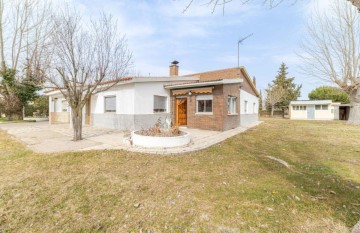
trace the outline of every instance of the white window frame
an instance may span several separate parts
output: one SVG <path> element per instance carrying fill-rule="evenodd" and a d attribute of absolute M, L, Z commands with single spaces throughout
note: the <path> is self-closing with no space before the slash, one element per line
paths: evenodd
<path fill-rule="evenodd" d="M 68 112 L 68 106 L 69 106 L 66 100 L 62 100 L 61 103 L 61 111 L 64 112 Z M 64 107 L 64 101 L 66 105 L 66 110 Z"/>
<path fill-rule="evenodd" d="M 57 112 L 57 104 L 58 98 L 54 98 L 53 101 L 53 112 Z"/>
<path fill-rule="evenodd" d="M 237 113 L 237 97 L 233 96 L 228 96 L 228 115 L 236 115 Z"/>
<path fill-rule="evenodd" d="M 166 96 L 154 95 L 153 98 L 153 112 L 156 113 L 167 113 L 168 111 L 168 97 Z M 155 98 L 158 97 L 165 98 L 165 106 L 164 111 L 155 111 Z"/>
<path fill-rule="evenodd" d="M 247 114 L 248 112 L 248 102 L 246 99 L 244 102 L 244 113 Z"/>
<path fill-rule="evenodd" d="M 213 99 L 213 95 L 197 95 L 196 98 L 196 114 L 205 114 L 209 115 L 213 114 Z M 212 111 L 210 112 L 203 111 L 205 112 L 199 112 L 199 108 L 198 101 L 204 101 L 204 110 L 206 110 L 206 103 L 207 101 L 211 101 L 211 105 L 212 105 L 211 109 Z"/>
<path fill-rule="evenodd" d="M 321 108 L 321 110 L 323 110 L 327 111 L 329 108 L 329 106 L 327 105 L 322 105 Z M 326 106 L 326 110 L 325 108 Z"/>
<path fill-rule="evenodd" d="M 116 109 L 117 101 L 116 95 L 111 95 L 107 96 L 104 96 L 104 112 L 107 113 L 116 113 Z M 107 110 L 106 107 L 106 99 L 108 98 L 115 98 L 115 110 Z"/>

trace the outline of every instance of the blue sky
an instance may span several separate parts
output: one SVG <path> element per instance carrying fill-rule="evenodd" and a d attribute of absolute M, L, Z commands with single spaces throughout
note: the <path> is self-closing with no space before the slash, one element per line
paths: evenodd
<path fill-rule="evenodd" d="M 245 66 L 250 76 L 256 76 L 258 88 L 263 89 L 273 80 L 276 75 L 281 62 L 285 62 L 289 68 L 289 75 L 295 77 L 295 82 L 303 85 L 301 99 L 307 99 L 307 93 L 322 83 L 302 73 L 299 67 L 301 61 L 296 54 L 301 53 L 300 42 L 306 32 L 305 27 L 307 19 L 315 2 L 321 6 L 330 0 L 303 0 L 294 5 L 287 3 L 273 9 L 267 7 L 260 4 L 253 4 L 241 5 L 239 0 L 235 0 L 227 5 L 223 16 L 221 9 L 211 15 L 211 9 L 196 3 L 185 13 L 182 12 L 188 0 L 74 0 L 83 13 L 89 16 L 95 15 L 101 10 L 111 14 L 118 20 L 119 27 L 122 33 L 126 34 L 129 46 L 133 53 L 136 72 L 142 75 L 168 75 L 170 62 L 177 59 L 180 63 L 180 74 L 186 74 L 219 69 L 237 66 L 237 43 L 238 39 L 251 33 L 255 34 L 240 46 L 240 64 Z"/>

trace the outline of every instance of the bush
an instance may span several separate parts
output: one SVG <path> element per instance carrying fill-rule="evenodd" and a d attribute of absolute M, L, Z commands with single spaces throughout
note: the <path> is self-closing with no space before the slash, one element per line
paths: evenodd
<path fill-rule="evenodd" d="M 45 117 L 48 116 L 49 112 L 49 106 L 48 97 L 44 96 L 39 96 L 39 97 L 35 99 L 32 103 L 27 104 L 25 107 L 25 116 L 32 116 L 30 117 L 37 116 L 41 116 Z"/>
<path fill-rule="evenodd" d="M 148 136 L 167 137 L 172 137 L 179 136 L 183 134 L 184 133 L 180 131 L 178 126 L 176 125 L 172 125 L 172 127 L 168 129 L 166 129 L 162 128 L 161 118 L 159 118 L 154 126 L 148 129 L 142 129 L 137 132 L 139 134 L 144 136 Z"/>
<path fill-rule="evenodd" d="M 331 100 L 334 102 L 340 102 L 344 104 L 346 104 L 350 103 L 349 95 L 339 88 L 328 86 L 322 86 L 324 87 L 319 87 L 314 90 L 311 92 L 310 92 L 308 96 L 310 100 Z"/>

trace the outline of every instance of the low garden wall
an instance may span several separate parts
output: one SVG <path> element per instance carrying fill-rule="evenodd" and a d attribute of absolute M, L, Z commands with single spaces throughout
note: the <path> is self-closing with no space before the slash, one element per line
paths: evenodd
<path fill-rule="evenodd" d="M 189 144 L 191 139 L 190 134 L 186 132 L 185 131 L 183 135 L 177 136 L 168 137 L 152 136 L 147 136 L 141 135 L 137 133 L 139 131 L 133 131 L 131 135 L 132 143 L 133 145 L 142 147 L 153 148 L 159 148 L 159 147 L 163 148 L 167 148 L 185 146 Z"/>

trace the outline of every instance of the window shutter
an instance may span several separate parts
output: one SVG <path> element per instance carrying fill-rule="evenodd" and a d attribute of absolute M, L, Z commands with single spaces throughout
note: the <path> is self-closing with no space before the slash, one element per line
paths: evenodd
<path fill-rule="evenodd" d="M 112 97 L 105 97 L 105 111 L 108 112 L 116 112 L 116 97 L 114 96 L 110 96 Z"/>

